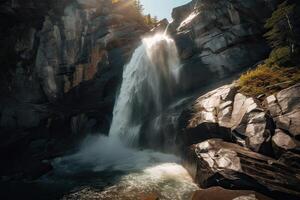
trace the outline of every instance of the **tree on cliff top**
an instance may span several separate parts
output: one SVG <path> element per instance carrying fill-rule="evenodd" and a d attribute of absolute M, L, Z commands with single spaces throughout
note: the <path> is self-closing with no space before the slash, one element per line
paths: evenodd
<path fill-rule="evenodd" d="M 274 64 L 284 65 L 288 64 L 296 58 L 299 53 L 300 32 L 299 31 L 299 14 L 297 5 L 295 4 L 288 3 L 288 1 L 285 1 L 279 5 L 277 9 L 273 12 L 272 16 L 266 21 L 265 27 L 269 31 L 264 35 L 273 49 L 269 59 L 268 58 L 267 63 L 271 65 Z"/>
<path fill-rule="evenodd" d="M 138 12 L 142 14 L 144 9 L 143 5 L 141 4 L 140 0 L 134 0 L 134 5 Z"/>

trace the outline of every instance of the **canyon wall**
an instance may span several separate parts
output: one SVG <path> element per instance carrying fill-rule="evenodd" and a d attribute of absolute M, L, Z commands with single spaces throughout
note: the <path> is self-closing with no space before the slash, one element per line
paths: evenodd
<path fill-rule="evenodd" d="M 14 173 L 19 170 L 29 176 L 38 176 L 40 173 L 31 168 L 41 169 L 44 164 L 39 162 L 47 157 L 56 156 L 77 139 L 81 138 L 90 133 L 100 133 L 107 134 L 109 127 L 116 93 L 120 82 L 124 64 L 129 60 L 133 51 L 139 43 L 141 35 L 148 31 L 148 27 L 144 23 L 136 14 L 129 5 L 124 2 L 113 3 L 107 0 L 66 0 L 62 1 L 54 0 L 41 1 L 37 0 L 24 1 L 20 0 L 8 0 L 0 2 L 1 34 L 1 49 L 0 56 L 1 70 L 0 129 L 1 142 L 0 147 L 1 156 L 3 160 L 7 159 L 6 163 L 1 166 L 1 173 L 7 174 Z M 26 171 L 26 163 L 30 163 L 28 167 L 28 173 L 21 169 L 15 169 L 15 160 L 25 160 L 24 167 Z M 50 167 L 45 165 L 46 170 Z"/>
<path fill-rule="evenodd" d="M 220 80 L 249 68 L 253 66 L 265 58 L 268 54 L 270 50 L 263 37 L 265 20 L 270 17 L 277 4 L 277 0 L 256 0 L 252 1 L 236 0 L 221 1 L 215 0 L 194 0 L 189 3 L 180 7 L 174 9 L 172 13 L 173 21 L 170 26 L 169 30 L 175 38 L 184 67 L 182 73 L 182 86 L 185 91 L 199 88 L 201 85 L 214 82 Z"/>

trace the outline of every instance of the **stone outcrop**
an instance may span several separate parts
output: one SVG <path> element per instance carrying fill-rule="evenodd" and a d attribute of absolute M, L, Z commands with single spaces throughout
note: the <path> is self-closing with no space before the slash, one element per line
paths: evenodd
<path fill-rule="evenodd" d="M 260 104 L 254 99 L 250 97 L 247 97 L 240 93 L 238 93 L 235 84 L 226 85 L 210 92 L 198 98 L 192 106 L 184 112 L 190 113 L 190 117 L 183 119 L 183 131 L 181 135 L 186 144 L 189 145 L 212 138 L 220 138 L 229 141 L 234 140 L 244 146 L 246 146 L 257 152 L 261 151 L 263 152 L 268 145 L 271 135 L 271 129 L 268 117 Z M 184 117 L 185 113 L 182 114 Z"/>
<path fill-rule="evenodd" d="M 257 152 L 265 153 L 271 156 L 271 143 L 276 148 L 287 150 L 299 151 L 298 127 L 300 126 L 298 112 L 299 114 L 299 99 L 300 91 L 299 83 L 280 92 L 275 96 L 267 97 L 263 103 L 252 97 L 247 97 L 240 93 L 233 82 L 233 84 L 223 86 L 200 97 L 190 106 L 184 110 L 180 117 L 182 132 L 177 136 L 185 142 L 185 146 L 197 143 L 212 138 L 220 138 L 229 141 L 234 141 Z"/>
<path fill-rule="evenodd" d="M 247 97 L 240 93 L 233 82 L 233 84 L 223 86 L 199 97 L 197 100 L 183 111 L 180 118 L 181 127 L 181 131 L 177 137 L 177 141 L 183 141 L 184 158 L 186 156 L 186 166 L 199 184 L 203 187 L 220 186 L 233 189 L 248 189 L 260 192 L 277 199 L 284 198 L 295 199 L 299 198 L 300 194 L 297 188 L 300 180 L 299 172 L 300 160 L 299 141 L 297 129 L 299 126 L 297 114 L 299 110 L 300 101 L 299 100 L 300 90 L 299 83 L 276 94 L 266 98 L 263 102 L 253 97 Z"/>
<path fill-rule="evenodd" d="M 286 165 L 273 159 L 254 152 L 248 149 L 232 143 L 228 143 L 218 139 L 212 139 L 192 146 L 190 152 L 189 158 L 191 163 L 190 166 L 190 170 L 198 184 L 204 188 L 216 185 L 220 185 L 229 188 L 236 189 L 240 188 L 251 189 L 267 194 L 278 199 L 285 197 L 290 197 L 287 199 L 295 199 L 300 197 L 298 186 L 300 183 L 300 170 Z"/>
<path fill-rule="evenodd" d="M 41 140 L 47 140 L 41 152 L 61 152 L 60 147 L 68 146 L 61 141 L 66 140 L 71 144 L 76 137 L 78 139 L 89 133 L 107 133 L 110 123 L 116 90 L 120 81 L 124 65 L 129 59 L 133 51 L 139 43 L 141 35 L 148 31 L 148 27 L 132 12 L 130 7 L 122 1 L 112 4 L 112 1 L 102 0 L 47 0 L 43 1 L 35 0 L 24 1 L 20 0 L 5 0 L 0 2 L 1 37 L 0 43 L 1 47 L 0 56 L 1 70 L 0 128 L 0 135 L 1 139 L 0 148 L 3 160 L 8 156 L 20 158 L 31 152 L 22 152 L 30 147 L 30 143 Z M 7 154 L 13 148 L 13 155 Z M 57 140 L 53 146 L 53 139 Z M 11 169 L 10 164 L 6 167 Z"/>
<path fill-rule="evenodd" d="M 294 138 L 299 139 L 300 131 L 300 84 L 298 84 L 294 86 L 294 87 L 283 90 L 277 94 L 271 96 L 266 99 L 266 105 L 272 117 L 273 117 L 277 127 L 290 133 Z"/>
<path fill-rule="evenodd" d="M 279 152 L 284 151 L 292 151 L 297 149 L 298 147 L 299 149 L 299 142 L 294 139 L 283 131 L 279 129 L 276 129 L 275 132 L 274 136 L 272 137 L 272 141 L 274 149 Z"/>
<path fill-rule="evenodd" d="M 171 24 L 169 29 L 176 40 L 180 55 L 185 66 L 182 75 L 182 80 L 185 80 L 185 89 L 197 86 L 204 83 L 211 82 L 248 68 L 265 58 L 269 51 L 262 36 L 264 32 L 263 26 L 265 21 L 276 7 L 277 0 L 259 0 L 247 1 L 241 0 L 229 1 L 207 0 L 194 0 L 189 3 L 173 10 L 172 16 L 174 20 Z"/>

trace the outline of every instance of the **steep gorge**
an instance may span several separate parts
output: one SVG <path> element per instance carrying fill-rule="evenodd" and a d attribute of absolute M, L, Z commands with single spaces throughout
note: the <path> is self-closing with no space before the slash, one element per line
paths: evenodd
<path fill-rule="evenodd" d="M 135 143 L 135 147 L 152 149 L 181 154 L 184 159 L 185 165 L 196 182 L 202 187 L 222 186 L 228 189 L 245 189 L 254 190 L 270 196 L 272 190 L 276 192 L 271 198 L 282 197 L 291 193 L 290 199 L 299 196 L 296 186 L 299 181 L 297 177 L 290 178 L 291 174 L 298 173 L 298 144 L 291 134 L 298 138 L 299 125 L 297 95 L 288 98 L 286 94 L 300 94 L 297 85 L 274 97 L 268 97 L 266 108 L 254 99 L 248 98 L 238 93 L 234 84 L 225 86 L 205 94 L 223 84 L 232 82 L 240 72 L 255 66 L 269 54 L 270 50 L 262 36 L 264 22 L 276 7 L 277 0 L 257 0 L 253 1 L 235 0 L 226 1 L 196 0 L 173 10 L 173 22 L 168 26 L 167 33 L 173 38 L 171 47 L 164 43 L 156 43 L 152 37 L 160 25 L 165 29 L 163 22 L 152 30 L 134 13 L 125 1 L 112 2 L 107 0 L 70 0 L 62 1 L 50 0 L 43 2 L 32 0 L 28 2 L 7 0 L 0 3 L 0 15 L 2 24 L 0 62 L 2 67 L 0 110 L 0 156 L 5 162 L 0 168 L 2 181 L 34 180 L 50 172 L 64 184 L 66 180 L 81 182 L 83 186 L 94 185 L 95 178 L 101 177 L 100 190 L 106 187 L 106 191 L 98 191 L 93 188 L 86 188 L 65 196 L 64 199 L 130 199 L 138 197 L 143 198 L 175 199 L 190 198 L 191 191 L 198 189 L 175 156 L 146 150 L 135 150 L 123 147 L 123 143 Z M 138 54 L 140 42 L 146 36 L 158 47 L 154 50 Z M 129 134 L 134 135 L 125 142 L 115 143 L 105 136 Z M 255 161 L 254 170 L 264 170 L 258 178 L 244 163 Z M 95 135 L 85 140 L 82 153 L 72 154 L 78 151 L 78 144 L 89 134 Z M 176 88 L 170 71 L 172 67 L 180 67 L 180 73 L 176 74 Z M 113 106 L 119 108 L 115 113 L 121 120 L 113 121 Z M 110 173 L 130 174 L 120 180 Z M 285 138 L 291 148 L 279 142 L 278 137 Z M 282 105 L 286 105 L 290 112 L 278 112 Z M 176 43 L 181 64 L 174 55 Z M 151 65 L 164 69 L 153 72 Z M 228 191 L 216 188 L 217 192 L 224 193 Z M 122 92 L 123 87 L 127 89 L 132 87 L 131 91 Z M 128 65 L 135 66 L 134 70 L 127 69 Z M 193 197 L 202 196 L 200 190 Z M 273 175 L 280 178 L 271 181 Z M 243 148 L 231 143 L 236 143 L 247 148 Z M 141 173 L 130 173 L 142 169 Z M 217 164 L 211 166 L 211 160 Z M 153 167 L 153 163 L 162 164 Z M 124 190 L 127 186 L 133 190 Z M 293 168 L 287 169 L 290 164 Z"/>

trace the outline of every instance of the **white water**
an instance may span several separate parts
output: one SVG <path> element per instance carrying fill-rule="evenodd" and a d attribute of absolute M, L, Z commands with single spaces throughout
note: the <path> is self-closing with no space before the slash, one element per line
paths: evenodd
<path fill-rule="evenodd" d="M 197 188 L 185 169 L 180 164 L 180 159 L 173 155 L 166 154 L 149 150 L 140 150 L 129 148 L 138 146 L 140 130 L 143 123 L 148 117 L 159 114 L 172 97 L 177 82 L 180 69 L 180 64 L 176 47 L 175 42 L 165 34 L 158 34 L 151 37 L 144 38 L 141 45 L 136 49 L 129 63 L 125 66 L 123 74 L 123 79 L 119 94 L 115 104 L 112 123 L 108 138 L 107 136 L 91 137 L 86 139 L 80 150 L 77 154 L 54 160 L 54 166 L 65 173 L 73 174 L 82 171 L 104 172 L 109 171 L 120 171 L 130 173 L 119 180 L 118 184 L 105 190 L 102 195 L 115 199 L 125 199 L 125 195 L 139 195 L 135 192 L 152 192 L 159 193 L 162 199 L 185 199 L 184 195 L 188 195 Z M 136 199 L 133 197 L 127 197 L 130 199 Z"/>
<path fill-rule="evenodd" d="M 164 105 L 171 97 L 179 74 L 180 66 L 177 50 L 175 43 L 172 39 L 165 34 L 158 34 L 151 37 L 142 39 L 142 45 L 136 49 L 129 64 L 125 66 L 121 88 L 114 108 L 112 125 L 109 134 L 110 137 L 120 137 L 123 142 L 130 145 L 136 146 L 138 142 L 140 129 L 143 122 L 146 118 L 161 111 Z"/>

